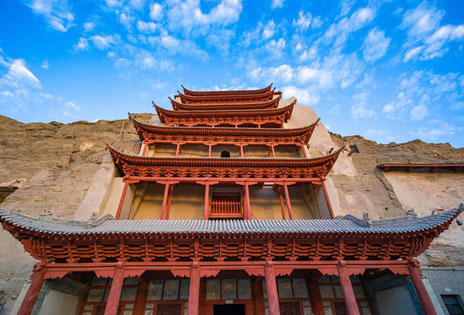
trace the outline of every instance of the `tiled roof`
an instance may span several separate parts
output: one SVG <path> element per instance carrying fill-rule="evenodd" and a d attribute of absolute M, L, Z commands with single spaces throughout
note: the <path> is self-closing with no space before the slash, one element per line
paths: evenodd
<path fill-rule="evenodd" d="M 13 212 L 0 208 L 0 221 L 5 221 L 9 224 L 21 227 L 27 230 L 55 234 L 105 234 L 138 233 L 161 234 L 236 234 L 259 233 L 269 234 L 276 233 L 372 233 L 405 233 L 427 231 L 448 224 L 464 210 L 464 204 L 458 208 L 419 218 L 412 216 L 372 221 L 362 220 L 349 215 L 339 219 L 286 220 L 184 220 L 115 220 L 109 215 L 92 222 L 85 222 L 51 218 L 41 219 L 29 216 L 21 213 Z"/>

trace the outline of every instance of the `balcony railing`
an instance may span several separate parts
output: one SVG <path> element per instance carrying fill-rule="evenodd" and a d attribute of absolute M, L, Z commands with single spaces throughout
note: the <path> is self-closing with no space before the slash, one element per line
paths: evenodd
<path fill-rule="evenodd" d="M 209 217 L 213 219 L 228 219 L 243 218 L 242 208 L 240 200 L 230 200 L 222 199 L 224 200 L 218 199 L 220 200 L 211 200 L 211 204 Z"/>

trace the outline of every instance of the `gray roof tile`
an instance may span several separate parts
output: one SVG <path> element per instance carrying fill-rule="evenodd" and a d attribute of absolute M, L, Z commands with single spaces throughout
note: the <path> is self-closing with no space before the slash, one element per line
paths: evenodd
<path fill-rule="evenodd" d="M 167 234 L 186 233 L 202 234 L 217 233 L 223 234 L 248 233 L 398 233 L 417 232 L 431 229 L 448 223 L 464 210 L 464 204 L 457 209 L 453 209 L 428 216 L 418 218 L 410 216 L 369 222 L 349 215 L 342 218 L 330 219 L 295 220 L 195 220 L 114 220 L 109 214 L 92 223 L 55 218 L 43 219 L 34 217 L 0 208 L 0 220 L 33 231 L 55 234 L 106 234 L 139 233 Z"/>

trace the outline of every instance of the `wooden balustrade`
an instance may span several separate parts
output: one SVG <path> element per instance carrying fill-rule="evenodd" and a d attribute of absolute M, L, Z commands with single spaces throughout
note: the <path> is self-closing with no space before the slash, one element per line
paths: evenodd
<path fill-rule="evenodd" d="M 225 219 L 242 218 L 243 216 L 241 208 L 241 200 L 220 199 L 212 200 L 211 203 L 209 218 L 221 218 Z"/>

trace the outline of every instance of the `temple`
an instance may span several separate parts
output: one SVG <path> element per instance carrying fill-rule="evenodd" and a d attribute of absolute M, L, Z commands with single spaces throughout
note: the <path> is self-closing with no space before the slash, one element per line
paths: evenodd
<path fill-rule="evenodd" d="M 380 281 L 410 281 L 411 296 L 418 301 L 418 314 L 436 314 L 435 307 L 421 278 L 420 266 L 415 258 L 426 250 L 433 239 L 443 232 L 464 209 L 460 207 L 418 218 L 412 211 L 403 217 L 371 220 L 367 212 L 362 219 L 351 215 L 335 216 L 325 182 L 340 156 L 347 153 L 345 147 L 333 148 L 317 156 L 307 148 L 320 120 L 306 121 L 302 127 L 292 124 L 295 101 L 282 100 L 282 94 L 270 85 L 261 89 L 237 91 L 193 91 L 185 88 L 171 99 L 172 111 L 154 104 L 157 115 L 151 122 L 141 122 L 133 114 L 128 115 L 139 137 L 138 155 L 112 145 L 106 145 L 114 164 L 114 176 L 102 207 L 86 221 L 61 219 L 48 214 L 38 218 L 0 208 L 0 222 L 37 262 L 17 313 L 24 314 L 60 314 L 57 308 L 83 315 L 110 314 L 162 315 L 277 314 L 355 315 L 387 314 L 382 302 Z M 378 167 L 386 171 L 397 166 L 412 171 L 415 166 L 383 164 Z M 455 172 L 463 170 L 460 165 L 421 165 L 427 168 L 452 167 Z M 54 290 L 60 294 L 46 294 L 47 290 Z"/>

